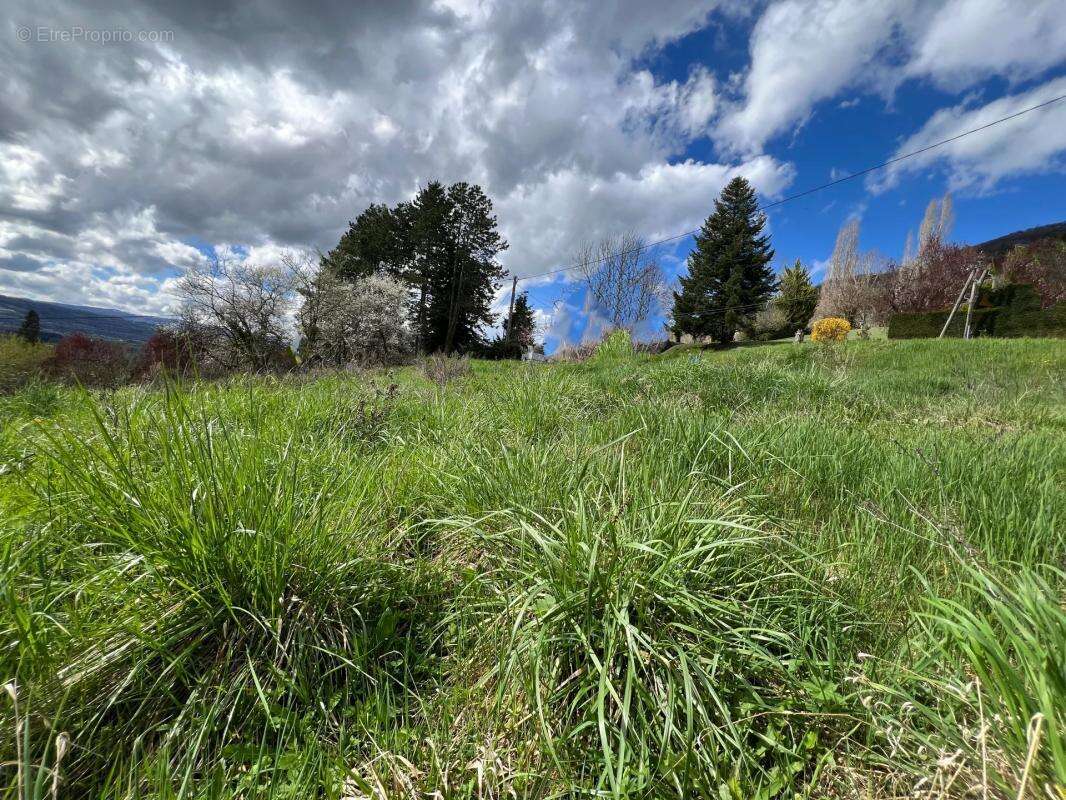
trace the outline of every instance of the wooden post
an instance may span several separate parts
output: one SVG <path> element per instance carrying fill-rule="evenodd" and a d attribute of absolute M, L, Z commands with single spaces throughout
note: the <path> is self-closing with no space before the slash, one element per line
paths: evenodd
<path fill-rule="evenodd" d="M 944 336 L 954 316 L 971 281 L 974 277 L 976 267 L 969 272 L 952 309 L 937 339 L 942 339 Z"/>
<path fill-rule="evenodd" d="M 507 337 L 508 341 L 513 341 L 513 315 L 517 282 L 518 279 L 516 275 L 513 276 L 508 318 L 508 326 Z"/>
<path fill-rule="evenodd" d="M 982 270 L 981 275 L 971 282 L 970 295 L 966 316 L 964 330 L 964 339 L 970 339 L 972 335 L 971 330 L 971 322 L 973 306 L 976 300 L 976 292 L 978 284 L 984 279 L 987 270 Z"/>

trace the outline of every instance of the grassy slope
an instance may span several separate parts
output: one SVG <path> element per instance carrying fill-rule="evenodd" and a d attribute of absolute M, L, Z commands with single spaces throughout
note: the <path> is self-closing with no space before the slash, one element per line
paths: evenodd
<path fill-rule="evenodd" d="M 282 795 L 440 792 L 447 797 L 488 796 L 507 790 L 535 798 L 593 786 L 614 795 L 824 796 L 897 791 L 927 776 L 942 789 L 987 775 L 993 795 L 1015 796 L 1027 750 L 1026 725 L 1037 710 L 1047 715 L 1030 784 L 1066 784 L 1061 702 L 1062 575 L 1039 567 L 1065 563 L 1066 349 L 1059 341 L 850 342 L 840 349 L 782 345 L 559 365 L 477 364 L 442 390 L 412 371 L 311 381 L 243 381 L 170 394 L 130 388 L 100 399 L 96 413 L 74 392 L 36 385 L 0 401 L 0 518 L 3 529 L 2 665 L 31 709 L 27 750 L 40 756 L 53 740 L 37 714 L 57 716 L 78 742 L 66 766 L 71 793 L 105 784 L 111 797 L 173 790 L 216 797 L 257 789 Z M 981 742 L 972 733 L 991 708 L 1000 720 Z"/>

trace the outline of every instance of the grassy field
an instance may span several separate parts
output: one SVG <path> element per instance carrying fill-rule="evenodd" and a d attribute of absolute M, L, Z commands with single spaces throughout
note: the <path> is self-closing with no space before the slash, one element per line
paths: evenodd
<path fill-rule="evenodd" d="M 309 798 L 785 797 L 1066 798 L 1066 344 L 1048 339 L 760 345 L 726 352 L 672 351 L 650 358 L 616 345 L 579 364 L 476 363 L 430 381 L 421 369 L 297 379 L 240 379 L 211 385 L 130 388 L 94 396 L 34 383 L 0 400 L 0 675 L 10 678 L 0 739 L 4 795 L 123 798 Z"/>

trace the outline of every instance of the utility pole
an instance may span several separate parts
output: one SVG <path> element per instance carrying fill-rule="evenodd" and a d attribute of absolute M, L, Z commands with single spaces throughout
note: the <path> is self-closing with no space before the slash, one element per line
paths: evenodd
<path fill-rule="evenodd" d="M 518 278 L 515 274 L 512 279 L 512 288 L 509 308 L 507 337 L 509 342 L 513 340 L 513 314 L 517 282 Z"/>

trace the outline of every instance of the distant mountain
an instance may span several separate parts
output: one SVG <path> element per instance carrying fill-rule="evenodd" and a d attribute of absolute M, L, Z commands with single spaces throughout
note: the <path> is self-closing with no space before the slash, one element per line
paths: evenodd
<path fill-rule="evenodd" d="M 0 295 L 0 332 L 12 332 L 19 328 L 28 310 L 34 308 L 40 316 L 43 341 L 53 342 L 70 333 L 81 332 L 91 336 L 136 344 L 143 343 L 153 334 L 157 327 L 175 322 L 170 318 L 147 315 L 138 315 L 114 309 L 31 300 Z"/>
<path fill-rule="evenodd" d="M 1066 241 L 1066 221 L 1014 232 L 976 245 L 976 249 L 997 260 L 1006 254 L 1017 245 L 1024 245 L 1042 239 L 1057 239 Z"/>

